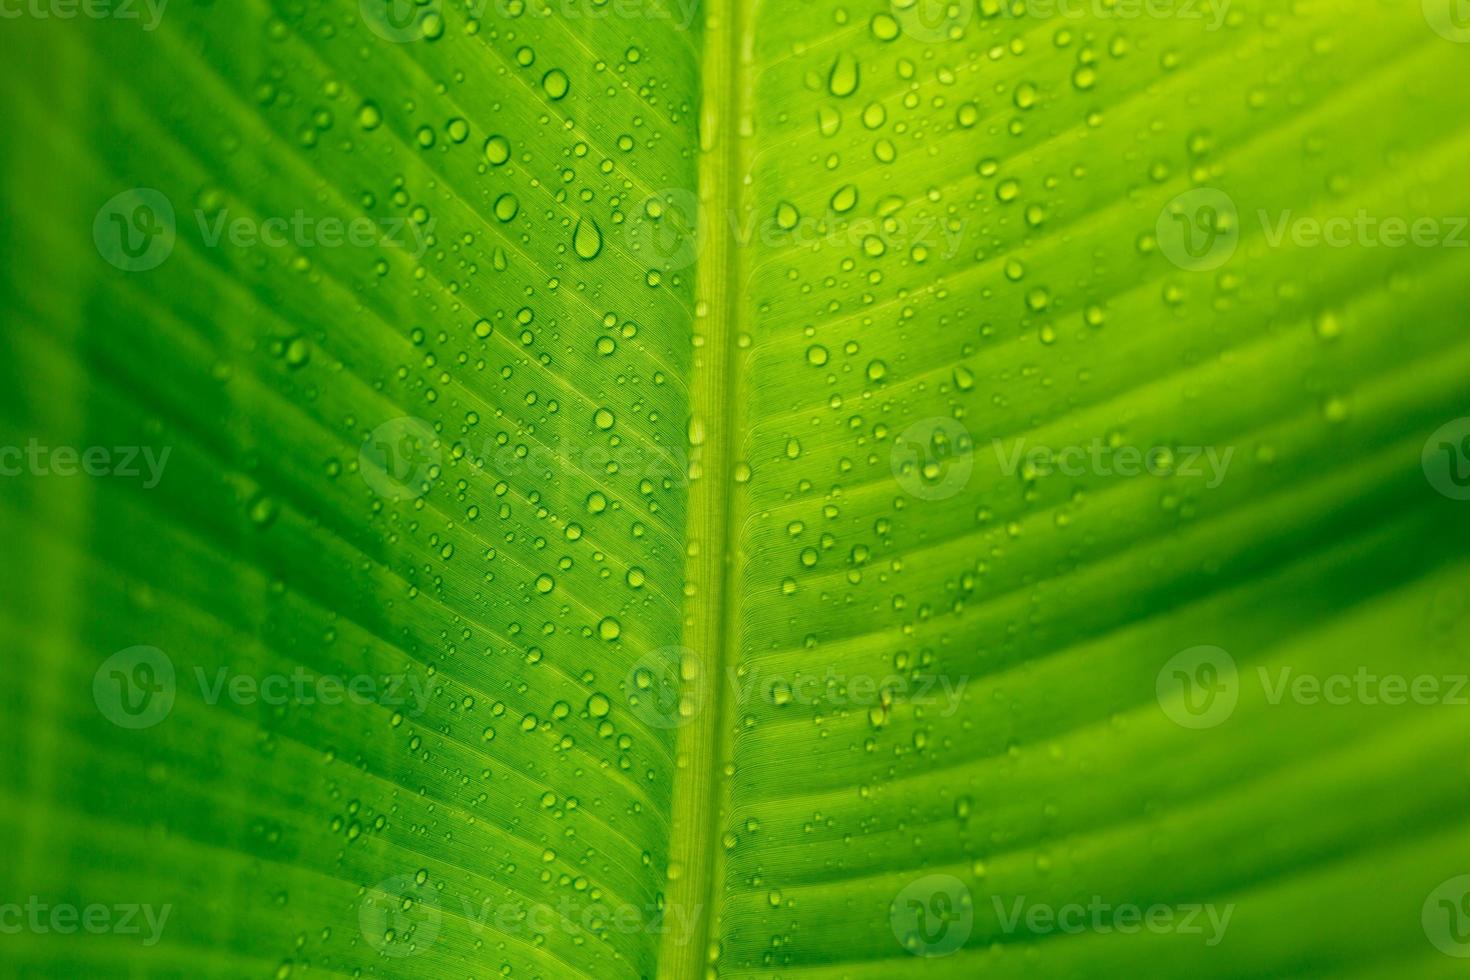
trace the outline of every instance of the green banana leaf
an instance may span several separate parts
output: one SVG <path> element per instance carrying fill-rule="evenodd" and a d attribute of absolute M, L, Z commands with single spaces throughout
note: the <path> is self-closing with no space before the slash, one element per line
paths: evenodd
<path fill-rule="evenodd" d="M 0 686 L 0 975 L 30 978 L 380 977 L 1452 977 L 1470 954 L 1470 419 L 1468 130 L 1470 22 L 1456 0 L 95 0 L 23 0 L 3 10 L 0 292 L 0 618 L 8 682 Z"/>

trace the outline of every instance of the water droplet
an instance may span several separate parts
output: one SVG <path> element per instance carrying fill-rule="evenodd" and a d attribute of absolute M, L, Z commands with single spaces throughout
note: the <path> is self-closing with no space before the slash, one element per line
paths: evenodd
<path fill-rule="evenodd" d="M 1328 311 L 1320 314 L 1316 319 L 1314 325 L 1317 336 L 1323 340 L 1333 340 L 1341 335 L 1341 324 L 1337 316 L 1332 312 Z"/>
<path fill-rule="evenodd" d="M 888 42 L 898 38 L 900 31 L 900 25 L 894 17 L 885 12 L 874 15 L 870 25 L 873 36 L 879 41 Z"/>
<path fill-rule="evenodd" d="M 554 100 L 559 100 L 565 97 L 569 91 L 570 83 L 567 75 L 559 69 L 552 69 L 545 74 L 542 80 L 543 87 L 549 97 Z"/>
<path fill-rule="evenodd" d="M 380 126 L 383 120 L 382 114 L 378 106 L 373 101 L 366 101 L 359 107 L 357 118 L 358 122 L 362 129 L 369 131 L 374 130 Z"/>
<path fill-rule="evenodd" d="M 573 247 L 579 258 L 590 261 L 599 255 L 603 247 L 603 239 L 600 227 L 595 220 L 589 217 L 585 217 L 578 220 L 573 233 Z"/>
<path fill-rule="evenodd" d="M 823 106 L 818 109 L 818 121 L 820 134 L 825 137 L 832 137 L 841 129 L 841 115 L 834 109 L 828 106 Z"/>
<path fill-rule="evenodd" d="M 858 89 L 860 78 L 860 71 L 858 63 L 852 55 L 846 52 L 841 52 L 834 63 L 829 76 L 828 85 L 831 94 L 838 97 L 846 97 L 851 95 Z"/>
<path fill-rule="evenodd" d="M 484 154 L 489 163 L 496 166 L 503 165 L 510 159 L 511 149 L 508 139 L 502 135 L 493 135 L 486 140 L 484 147 Z"/>

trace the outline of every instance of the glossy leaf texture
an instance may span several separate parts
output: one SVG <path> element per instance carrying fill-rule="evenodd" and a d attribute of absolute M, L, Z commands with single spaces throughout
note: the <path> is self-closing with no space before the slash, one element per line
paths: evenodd
<path fill-rule="evenodd" d="M 1463 114 L 1470 48 L 1435 2 L 1140 4 L 903 0 L 473 0 L 174 2 L 127 17 L 21 15 L 5 24 L 0 422 L 4 650 L 0 903 L 0 964 L 23 977 L 791 977 L 1452 976 L 1459 968 L 1453 879 L 1470 871 L 1462 675 L 1468 649 L 1470 415 Z M 99 928 L 59 929 L 50 909 L 94 907 Z M 1434 696 L 1387 698 L 1384 678 L 1435 681 Z"/>

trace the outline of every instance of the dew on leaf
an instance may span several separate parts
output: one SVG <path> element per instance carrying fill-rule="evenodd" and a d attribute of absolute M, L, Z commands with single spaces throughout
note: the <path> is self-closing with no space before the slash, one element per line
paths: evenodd
<path fill-rule="evenodd" d="M 578 220 L 573 233 L 573 247 L 579 258 L 589 261 L 596 258 L 600 253 L 603 247 L 603 238 L 601 230 L 596 221 L 589 217 L 584 217 Z"/>
<path fill-rule="evenodd" d="M 542 83 L 544 90 L 551 99 L 560 100 L 566 96 L 571 86 L 567 75 L 559 69 L 552 69 L 543 76 Z"/>
<path fill-rule="evenodd" d="M 851 95 L 858 89 L 860 78 L 860 68 L 855 58 L 849 53 L 844 51 L 838 55 L 829 74 L 828 87 L 831 94 L 838 97 L 846 97 Z"/>
<path fill-rule="evenodd" d="M 496 166 L 505 164 L 510 159 L 511 149 L 508 139 L 502 135 L 493 135 L 486 140 L 484 147 L 484 154 L 489 163 Z"/>

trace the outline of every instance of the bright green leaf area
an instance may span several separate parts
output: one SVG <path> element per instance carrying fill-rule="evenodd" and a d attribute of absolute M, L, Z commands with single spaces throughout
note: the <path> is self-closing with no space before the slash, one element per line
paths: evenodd
<path fill-rule="evenodd" d="M 0 25 L 1 120 L 0 625 L 8 682 L 0 686 L 0 975 L 24 977 L 598 977 L 1452 977 L 1469 954 L 1470 794 L 1470 642 L 1470 428 L 1469 255 L 1469 31 L 1437 0 L 1136 4 L 902 0 L 179 0 L 120 16 L 42 16 L 65 5 L 26 3 Z M 1383 678 L 1436 683 L 1434 695 L 1393 698 Z M 1291 686 L 1347 675 L 1345 698 Z"/>

